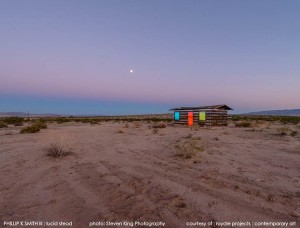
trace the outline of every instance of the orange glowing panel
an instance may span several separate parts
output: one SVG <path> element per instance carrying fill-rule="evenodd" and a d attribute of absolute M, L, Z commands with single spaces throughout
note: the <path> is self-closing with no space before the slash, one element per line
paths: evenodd
<path fill-rule="evenodd" d="M 192 126 L 193 124 L 193 112 L 188 112 L 188 126 Z"/>

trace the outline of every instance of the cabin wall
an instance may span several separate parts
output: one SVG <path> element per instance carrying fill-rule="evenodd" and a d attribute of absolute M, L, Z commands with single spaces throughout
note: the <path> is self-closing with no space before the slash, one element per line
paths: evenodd
<path fill-rule="evenodd" d="M 174 111 L 174 116 L 176 111 L 177 112 L 179 113 L 179 120 L 175 120 L 175 117 L 174 119 L 174 123 L 177 124 L 181 124 L 188 125 L 188 114 L 189 112 L 193 112 L 193 123 L 194 125 L 211 126 L 222 126 L 227 125 L 228 117 L 227 110 L 213 110 L 209 109 L 211 110 L 184 110 Z M 205 112 L 206 117 L 206 121 L 200 121 L 199 118 L 199 113 L 201 112 Z"/>

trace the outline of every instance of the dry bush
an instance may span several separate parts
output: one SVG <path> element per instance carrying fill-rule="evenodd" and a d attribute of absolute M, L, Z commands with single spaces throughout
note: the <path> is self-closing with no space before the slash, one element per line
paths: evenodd
<path fill-rule="evenodd" d="M 40 131 L 40 128 L 39 127 L 35 125 L 32 125 L 21 129 L 20 132 L 21 134 L 32 133 L 36 133 Z"/>
<path fill-rule="evenodd" d="M 251 126 L 251 122 L 243 121 L 241 122 L 239 122 L 235 123 L 235 127 L 246 127 L 244 128 L 249 127 Z"/>
<path fill-rule="evenodd" d="M 141 123 L 137 122 L 135 123 L 134 124 L 134 128 L 139 128 L 143 125 Z"/>
<path fill-rule="evenodd" d="M 27 133 L 35 133 L 40 131 L 40 129 L 47 129 L 47 124 L 45 122 L 39 121 L 34 122 L 31 126 L 27 126 L 27 127 L 21 129 L 20 133 L 22 134 Z"/>
<path fill-rule="evenodd" d="M 278 134 L 277 135 L 281 136 L 285 136 L 289 135 L 293 137 L 295 137 L 298 133 L 298 131 L 293 130 L 288 127 L 283 127 L 278 129 L 277 130 Z"/>
<path fill-rule="evenodd" d="M 193 138 L 193 134 L 191 133 L 189 133 L 188 136 L 184 137 L 185 138 L 192 139 Z"/>
<path fill-rule="evenodd" d="M 91 124 L 89 125 L 97 125 L 98 123 L 99 122 L 95 120 L 91 120 L 89 123 Z"/>
<path fill-rule="evenodd" d="M 16 125 L 21 125 L 24 120 L 24 118 L 12 116 L 13 117 L 7 117 L 3 119 L 3 122 L 7 124 Z"/>
<path fill-rule="evenodd" d="M 33 126 L 35 126 L 39 128 L 40 129 L 47 129 L 47 125 L 46 122 L 41 121 L 37 121 L 33 123 Z"/>
<path fill-rule="evenodd" d="M 71 155 L 72 153 L 70 150 L 71 147 L 73 143 L 73 140 L 69 132 L 56 132 L 52 134 L 51 134 L 49 138 L 49 143 L 47 149 L 47 156 L 54 158 L 65 157 L 63 156 Z"/>
<path fill-rule="evenodd" d="M 0 128 L 7 128 L 8 127 L 5 123 L 1 122 L 0 123 Z"/>
<path fill-rule="evenodd" d="M 279 136 L 287 136 L 290 131 L 291 133 L 291 129 L 288 127 L 281 127 L 283 128 L 278 128 L 277 131 Z"/>
<path fill-rule="evenodd" d="M 197 140 L 190 138 L 185 138 L 185 139 L 176 144 L 175 147 L 177 150 L 175 156 L 178 157 L 185 159 L 198 158 L 196 157 L 198 153 L 198 152 L 202 152 L 205 149 L 201 146 L 199 146 Z"/>
<path fill-rule="evenodd" d="M 157 134 L 158 132 L 158 128 L 153 128 L 152 131 L 153 134 Z"/>
<path fill-rule="evenodd" d="M 125 128 L 129 128 L 129 124 L 127 122 L 124 127 Z"/>
<path fill-rule="evenodd" d="M 289 134 L 293 137 L 295 137 L 298 133 L 298 131 L 293 131 Z"/>
<path fill-rule="evenodd" d="M 125 132 L 121 129 L 120 129 L 116 132 L 119 133 L 123 133 Z"/>
<path fill-rule="evenodd" d="M 168 126 L 164 123 L 156 123 L 158 124 L 154 124 L 153 123 L 152 128 L 165 128 Z"/>
<path fill-rule="evenodd" d="M 13 132 L 8 130 L 6 130 L 5 135 L 13 135 Z"/>
<path fill-rule="evenodd" d="M 197 131 L 201 129 L 202 127 L 198 124 L 194 124 L 196 125 L 193 125 L 190 129 L 194 131 Z"/>

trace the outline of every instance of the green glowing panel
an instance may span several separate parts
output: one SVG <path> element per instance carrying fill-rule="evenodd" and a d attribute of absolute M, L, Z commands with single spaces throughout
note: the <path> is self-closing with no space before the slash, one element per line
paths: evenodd
<path fill-rule="evenodd" d="M 201 121 L 205 121 L 206 119 L 206 113 L 204 112 L 200 112 L 199 115 L 199 120 Z"/>

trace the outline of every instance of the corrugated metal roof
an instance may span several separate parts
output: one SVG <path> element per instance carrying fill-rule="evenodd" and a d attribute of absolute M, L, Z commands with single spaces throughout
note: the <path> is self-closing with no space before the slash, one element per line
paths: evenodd
<path fill-rule="evenodd" d="M 212 109 L 227 110 L 234 110 L 228 106 L 223 104 L 224 105 L 215 105 L 207 106 L 191 107 L 180 107 L 171 109 L 168 111 L 173 111 L 188 110 L 193 110 L 208 109 Z"/>

